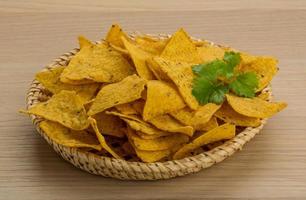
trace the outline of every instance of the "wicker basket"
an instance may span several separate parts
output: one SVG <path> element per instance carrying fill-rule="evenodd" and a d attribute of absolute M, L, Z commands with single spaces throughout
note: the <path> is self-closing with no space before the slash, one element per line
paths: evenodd
<path fill-rule="evenodd" d="M 39 127 L 41 119 L 31 114 L 32 121 L 38 132 L 53 148 L 60 155 L 67 161 L 71 163 L 78 168 L 93 174 L 125 180 L 148 180 L 167 179 L 179 176 L 182 176 L 202 170 L 222 161 L 240 149 L 258 133 L 263 127 L 266 122 L 266 119 L 261 120 L 261 125 L 255 128 L 249 127 L 245 128 L 245 130 L 238 134 L 232 139 L 217 147 L 209 151 L 204 152 L 197 155 L 179 160 L 175 160 L 171 161 L 150 163 L 134 162 L 111 158 L 109 157 L 101 156 L 79 149 L 66 147 L 56 143 L 45 134 Z M 27 93 L 27 106 L 28 108 L 42 101 L 45 101 L 48 93 L 38 81 L 34 79 Z M 66 66 L 70 59 L 79 49 L 76 48 L 54 60 L 54 62 L 45 68 L 49 69 L 55 66 Z M 264 88 L 269 94 L 270 100 L 272 97 L 271 87 Z M 159 35 L 155 37 L 163 38 L 169 37 L 169 35 Z M 135 34 L 131 34 L 132 38 Z M 212 42 L 211 45 L 215 45 Z"/>

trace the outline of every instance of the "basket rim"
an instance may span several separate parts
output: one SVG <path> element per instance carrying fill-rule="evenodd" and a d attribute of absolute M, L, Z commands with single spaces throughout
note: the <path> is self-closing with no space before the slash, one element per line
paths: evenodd
<path fill-rule="evenodd" d="M 172 172 L 177 170 L 181 170 L 181 168 L 196 167 L 191 164 L 191 162 L 199 164 L 201 168 L 206 168 L 223 160 L 242 148 L 242 146 L 254 137 L 263 127 L 267 120 L 268 119 L 261 119 L 261 125 L 257 127 L 247 127 L 233 138 L 214 148 L 196 155 L 191 156 L 176 160 L 172 160 L 161 162 L 157 162 L 149 163 L 133 161 L 128 161 L 121 159 L 97 155 L 93 153 L 85 151 L 79 148 L 69 147 L 59 144 L 50 138 L 39 128 L 39 124 L 42 120 L 38 117 L 34 115 L 30 115 L 33 124 L 38 132 L 54 149 L 58 153 L 57 148 L 64 149 L 69 152 L 73 152 L 80 156 L 96 162 L 103 160 L 104 162 L 108 162 L 133 166 L 130 168 L 141 168 L 149 166 L 155 166 L 169 169 Z M 39 100 L 39 94 L 44 94 L 45 90 L 43 86 L 35 79 L 31 83 L 26 95 L 26 105 L 27 109 L 42 101 Z M 59 66 L 63 66 L 70 60 L 73 55 L 79 51 L 79 47 L 65 53 L 53 60 L 53 62 L 42 69 L 41 71 L 47 70 Z M 172 35 L 162 34 L 157 35 L 151 34 L 144 34 L 137 32 L 128 34 L 133 38 L 139 35 L 147 35 L 159 38 L 168 38 Z M 222 45 L 217 45 L 210 41 L 203 39 L 191 38 L 196 41 L 206 42 L 212 45 L 226 47 Z M 269 101 L 272 97 L 272 90 L 270 85 L 263 90 L 269 93 Z M 229 146 L 233 150 L 226 151 Z M 127 171 L 123 167 L 121 171 Z M 95 42 L 100 44 L 100 41 Z M 204 158 L 205 163 L 202 162 Z"/>

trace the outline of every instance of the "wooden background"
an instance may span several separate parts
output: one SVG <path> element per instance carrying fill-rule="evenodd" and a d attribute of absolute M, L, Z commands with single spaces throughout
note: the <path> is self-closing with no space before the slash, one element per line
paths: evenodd
<path fill-rule="evenodd" d="M 87 1 L 57 0 L 8 1 L 0 0 L 0 149 L 0 199 L 127 199 L 201 199 L 205 198 L 220 199 L 306 199 L 306 46 L 306 0 L 289 1 L 285 0 L 232 1 L 224 0 L 215 2 L 214 0 L 197 1 L 135 0 L 130 1 L 120 0 Z M 257 54 L 274 55 L 280 59 L 280 72 L 273 82 L 274 93 L 277 99 L 289 102 L 288 108 L 271 119 L 263 131 L 240 152 L 223 162 L 211 168 L 189 176 L 164 181 L 146 182 L 121 181 L 90 175 L 75 168 L 61 159 L 35 131 L 29 119 L 16 111 L 25 106 L 25 93 L 35 73 L 59 55 L 77 46 L 76 37 L 82 33 L 94 41 L 102 37 L 112 22 L 119 22 L 125 29 L 151 33 L 173 33 L 178 27 L 183 27 L 194 36 L 208 39 L 223 44 L 227 44 L 242 50 Z"/>

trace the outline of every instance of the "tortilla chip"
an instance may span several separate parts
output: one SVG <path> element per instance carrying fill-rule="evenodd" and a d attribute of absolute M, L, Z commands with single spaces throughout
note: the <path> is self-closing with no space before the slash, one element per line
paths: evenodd
<path fill-rule="evenodd" d="M 218 121 L 217 123 L 217 118 L 213 116 L 208 122 L 203 125 L 201 125 L 198 129 L 198 130 L 203 131 L 208 131 L 213 129 L 219 126 Z"/>
<path fill-rule="evenodd" d="M 277 65 L 278 61 L 275 58 L 271 57 L 264 57 L 260 56 L 255 58 L 249 58 L 249 62 L 244 61 L 237 67 L 237 71 L 241 71 L 246 72 L 251 71 L 249 72 L 254 72 L 258 75 L 259 81 L 259 87 L 257 88 L 257 92 L 260 91 L 266 87 L 267 87 L 278 70 Z"/>
<path fill-rule="evenodd" d="M 79 36 L 78 38 L 80 49 L 84 48 L 85 47 L 90 47 L 92 45 L 91 41 L 90 41 L 86 38 L 83 36 Z"/>
<path fill-rule="evenodd" d="M 36 78 L 45 88 L 51 92 L 51 93 L 56 94 L 63 90 L 72 90 L 76 92 L 76 93 L 82 100 L 84 102 L 88 101 L 93 98 L 100 84 L 93 83 L 93 84 L 76 85 L 72 85 L 60 82 L 60 76 L 65 67 L 61 66 L 59 66 L 54 68 L 40 72 L 36 74 Z"/>
<path fill-rule="evenodd" d="M 115 106 L 118 105 L 131 102 L 140 98 L 141 98 L 141 93 L 144 89 L 146 82 L 145 80 L 141 78 L 136 75 L 132 75 L 124 79 L 120 82 L 107 85 L 103 87 L 102 88 L 97 95 L 94 102 L 93 103 L 88 112 L 89 115 L 93 115 Z"/>
<path fill-rule="evenodd" d="M 179 62 L 200 63 L 201 61 L 199 54 L 195 45 L 190 38 L 186 32 L 181 28 L 177 32 L 173 34 L 163 51 L 162 50 L 161 56 L 162 58 L 171 60 L 177 62 Z"/>
<path fill-rule="evenodd" d="M 270 95 L 269 92 L 265 91 L 267 92 L 263 91 L 257 96 L 257 97 L 263 100 L 268 101 L 270 99 Z"/>
<path fill-rule="evenodd" d="M 144 51 L 140 48 L 138 47 L 130 41 L 129 41 L 123 37 L 121 38 L 133 61 L 134 64 L 137 72 L 139 76 L 147 80 L 151 80 L 154 79 L 154 75 L 153 74 L 147 66 L 146 64 L 146 60 L 150 58 L 151 56 L 152 55 Z"/>
<path fill-rule="evenodd" d="M 232 95 L 226 95 L 227 100 L 228 102 L 235 111 L 242 115 L 251 117 L 260 118 L 265 118 L 270 117 L 280 111 L 287 107 L 287 103 L 283 102 L 268 102 L 263 100 L 259 98 L 247 98 L 239 97 Z"/>
<path fill-rule="evenodd" d="M 82 130 L 86 129 L 89 125 L 88 118 L 86 111 L 81 100 L 79 96 L 77 96 L 75 91 L 62 90 L 58 93 L 53 95 L 48 101 L 40 103 L 30 108 L 26 111 L 21 111 L 25 113 L 37 115 L 51 121 L 57 122 L 61 124 L 66 127 L 70 128 L 74 130 Z"/>
<path fill-rule="evenodd" d="M 147 135 L 154 135 L 154 138 L 168 135 L 173 134 L 173 133 L 163 131 L 156 128 L 150 124 L 144 121 L 140 118 L 138 116 L 132 115 L 125 115 L 120 113 L 114 112 L 105 112 L 108 114 L 114 115 L 119 117 L 123 120 L 134 130 L 138 132 L 140 132 Z"/>
<path fill-rule="evenodd" d="M 177 87 L 181 95 L 186 103 L 191 109 L 195 110 L 197 109 L 199 105 L 197 100 L 196 99 L 192 94 L 192 88 L 193 80 L 194 76 L 192 71 L 191 64 L 179 62 L 178 63 L 166 60 L 163 59 L 159 57 L 155 57 L 154 60 L 159 66 L 159 71 L 161 71 L 165 74 L 160 77 L 168 76 L 166 77 L 168 77 L 172 80 Z"/>
<path fill-rule="evenodd" d="M 91 46 L 85 46 L 81 48 L 79 52 L 72 57 L 67 67 L 63 71 L 61 75 L 61 81 L 67 83 L 71 83 L 71 81 L 78 83 L 79 82 L 85 81 L 85 83 L 89 81 L 96 82 L 106 82 L 108 83 L 117 82 L 134 73 L 135 71 L 134 69 L 129 63 L 121 54 L 114 50 L 106 44 L 102 43 L 103 44 L 91 44 Z"/>
<path fill-rule="evenodd" d="M 151 119 L 159 115 L 161 115 L 180 109 L 184 107 L 185 105 L 181 97 L 172 84 L 162 81 L 154 80 L 152 80 L 147 82 L 147 97 L 143 112 L 143 119 L 146 121 Z"/>
<path fill-rule="evenodd" d="M 190 152 L 204 145 L 208 144 L 222 140 L 229 139 L 233 138 L 235 135 L 235 126 L 231 124 L 227 123 L 225 124 L 220 126 L 212 130 L 205 133 L 197 138 L 191 142 L 185 145 L 174 154 L 173 159 L 179 159 L 183 158 Z"/>
<path fill-rule="evenodd" d="M 121 37 L 128 38 L 128 36 L 122 31 L 121 27 L 117 24 L 113 24 L 109 30 L 106 36 L 106 38 L 105 40 L 113 45 L 117 46 L 121 48 L 124 48 L 124 45 L 121 39 Z"/>
<path fill-rule="evenodd" d="M 221 106 L 213 103 L 209 103 L 205 105 L 200 107 L 199 108 L 199 109 L 195 111 L 191 110 L 190 108 L 186 107 L 180 110 L 175 111 L 170 113 L 171 115 L 172 116 L 183 124 L 188 125 L 194 127 L 195 130 L 203 130 L 207 129 L 207 125 L 206 125 L 212 117 L 213 115 Z"/>
<path fill-rule="evenodd" d="M 89 120 L 92 127 L 95 132 L 98 139 L 100 143 L 100 144 L 102 147 L 104 149 L 114 157 L 114 158 L 121 159 L 121 157 L 109 147 L 105 140 L 105 139 L 101 133 L 99 131 L 96 120 L 93 118 L 89 117 Z"/>
<path fill-rule="evenodd" d="M 56 122 L 48 121 L 44 121 L 40 122 L 39 127 L 43 130 L 45 134 L 55 142 L 62 145 L 67 147 L 86 148 L 90 148 L 95 149 L 99 151 L 101 150 L 101 147 L 97 138 L 90 134 L 85 131 L 77 131 L 69 129 Z"/>
<path fill-rule="evenodd" d="M 170 116 L 166 114 L 165 115 L 161 115 L 154 118 L 148 121 L 148 122 L 152 124 L 157 128 L 164 131 L 176 133 L 181 133 L 186 135 L 190 137 L 193 135 L 194 130 L 192 126 L 188 126 L 181 124 L 181 123 Z"/>
<path fill-rule="evenodd" d="M 134 109 L 132 104 L 133 102 L 129 103 L 121 104 L 114 107 L 121 113 L 128 115 L 134 115 L 139 113 Z"/>
<path fill-rule="evenodd" d="M 224 121 L 225 122 L 234 124 L 238 126 L 256 127 L 260 125 L 261 123 L 260 119 L 259 118 L 249 117 L 242 115 L 238 113 L 227 103 L 223 103 L 222 107 L 215 113 L 215 116 Z"/>
<path fill-rule="evenodd" d="M 140 100 L 137 100 L 131 103 L 133 108 L 137 113 L 138 114 L 142 116 L 143 111 L 145 103 L 146 102 L 142 99 L 138 99 Z"/>
<path fill-rule="evenodd" d="M 210 62 L 216 59 L 221 59 L 222 61 L 225 51 L 223 48 L 213 45 L 203 45 L 205 46 L 197 47 L 199 53 L 202 60 L 202 63 Z"/>
<path fill-rule="evenodd" d="M 140 48 L 149 53 L 155 55 L 160 55 L 165 47 L 169 40 L 170 39 L 156 39 L 149 36 L 137 36 L 135 39 L 135 41 Z"/>
<path fill-rule="evenodd" d="M 104 135 L 110 135 L 116 137 L 122 138 L 125 135 L 123 130 L 121 130 L 125 128 L 125 123 L 118 117 L 111 115 L 107 114 L 104 112 L 103 112 L 93 116 L 97 123 L 97 126 L 100 132 Z"/>
<path fill-rule="evenodd" d="M 135 148 L 136 149 L 148 151 L 156 151 L 170 149 L 180 144 L 182 144 L 188 142 L 189 138 L 188 136 L 180 134 L 173 134 L 168 136 L 160 137 L 155 139 L 151 139 L 149 140 L 140 138 L 139 136 L 132 131 L 127 131 L 127 135 L 130 142 Z"/>
<path fill-rule="evenodd" d="M 169 156 L 171 154 L 171 150 L 167 149 L 165 150 L 153 151 L 149 151 L 141 150 L 137 148 L 135 148 L 135 151 L 137 155 L 143 162 L 150 163 L 159 161 L 164 158 Z"/>
<path fill-rule="evenodd" d="M 146 63 L 148 67 L 152 72 L 157 79 L 160 80 L 171 81 L 167 75 L 162 71 L 159 65 L 154 59 L 155 58 L 150 58 L 146 60 Z"/>

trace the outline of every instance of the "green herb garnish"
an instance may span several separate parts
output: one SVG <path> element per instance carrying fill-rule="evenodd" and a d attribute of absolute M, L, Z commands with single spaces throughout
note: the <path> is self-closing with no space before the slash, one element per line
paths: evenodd
<path fill-rule="evenodd" d="M 193 72 L 196 76 L 193 81 L 193 86 L 192 93 L 200 104 L 212 103 L 221 104 L 224 100 L 225 96 L 230 90 L 239 96 L 248 97 L 250 98 L 255 96 L 255 92 L 258 85 L 258 78 L 256 74 L 252 72 L 248 72 L 238 73 L 234 71 L 235 67 L 241 62 L 240 54 L 235 52 L 225 52 L 223 60 L 217 59 L 213 61 L 206 63 L 192 66 Z"/>

